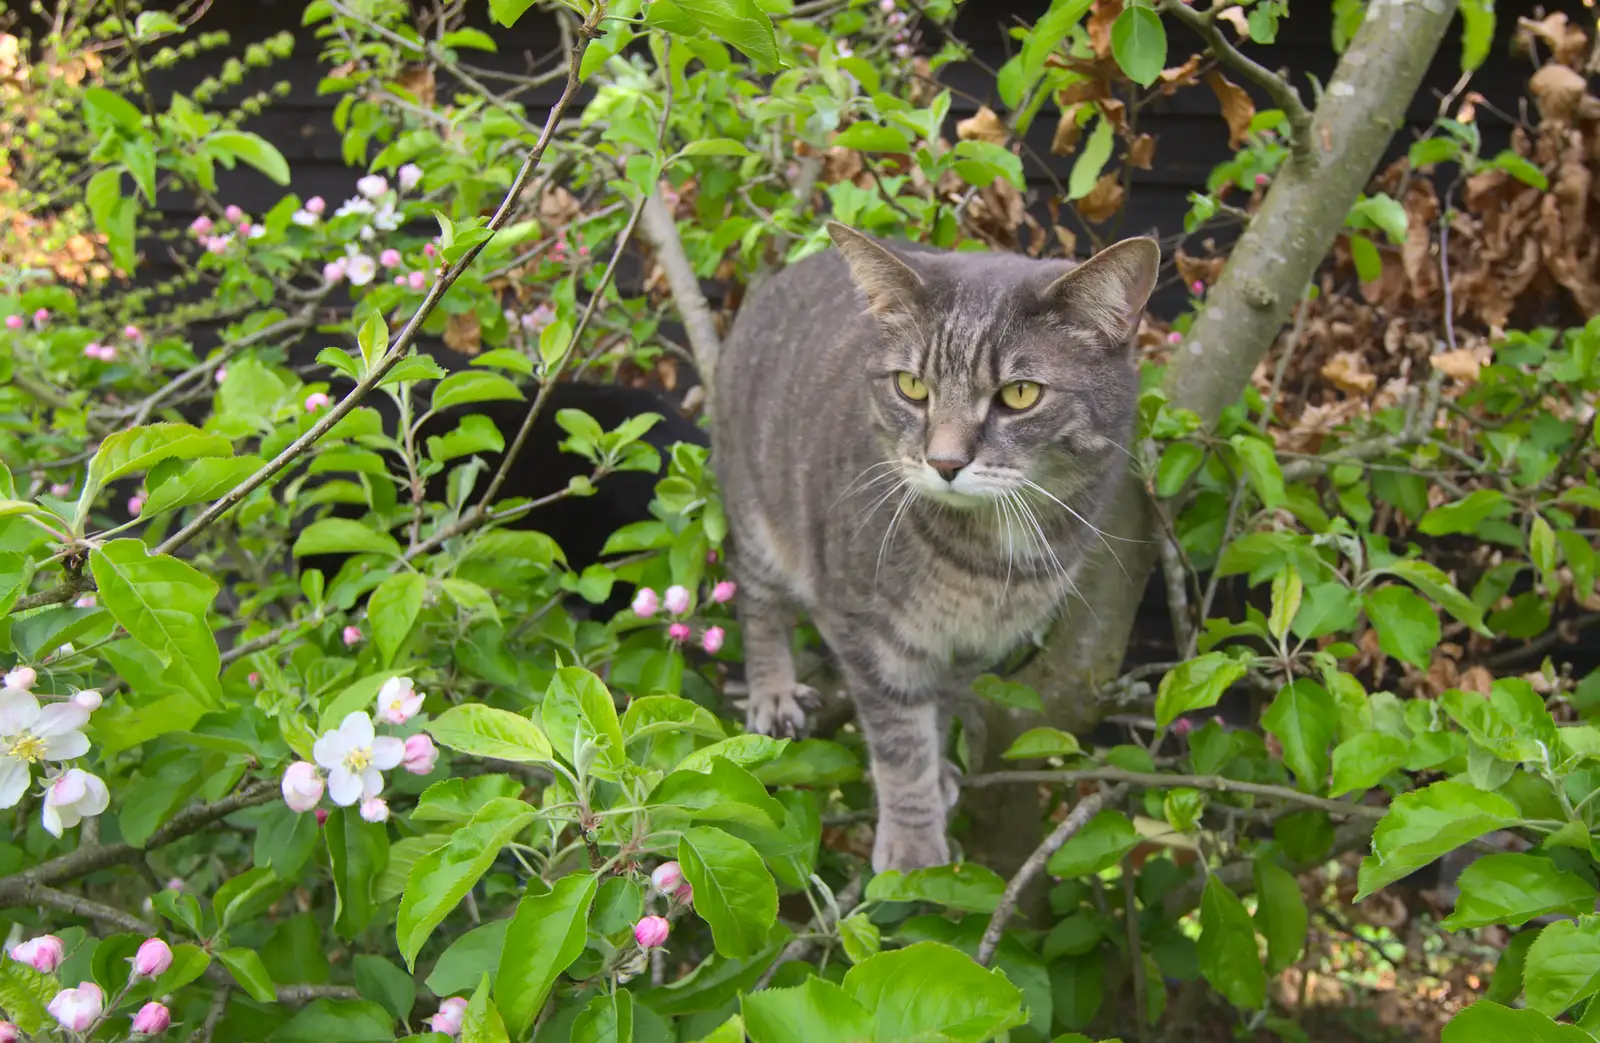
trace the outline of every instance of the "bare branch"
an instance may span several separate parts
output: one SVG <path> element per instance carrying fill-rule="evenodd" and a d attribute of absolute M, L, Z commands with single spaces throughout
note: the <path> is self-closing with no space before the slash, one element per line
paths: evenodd
<path fill-rule="evenodd" d="M 1044 783 L 1068 785 L 1083 781 L 1099 781 L 1125 784 L 1136 789 L 1160 789 L 1189 788 L 1222 793 L 1239 793 L 1317 809 L 1338 816 L 1376 820 L 1385 816 L 1386 808 L 1321 797 L 1287 787 L 1229 779 L 1220 776 L 1178 775 L 1136 772 L 1115 768 L 1095 768 L 1078 770 L 1024 770 L 975 775 L 962 780 L 963 788 L 979 788 L 999 785 Z"/>
<path fill-rule="evenodd" d="M 652 192 L 644 207 L 641 230 L 654 249 L 683 322 L 701 381 L 709 393 L 721 345 L 712 312 L 701 290 L 698 279 L 683 247 L 674 216 L 657 192 Z"/>
<path fill-rule="evenodd" d="M 816 947 L 814 935 L 825 934 L 858 905 L 863 888 L 865 876 L 861 875 L 854 878 L 836 894 L 833 907 L 821 910 L 807 935 L 792 940 L 763 973 L 752 992 L 767 988 L 783 963 L 806 959 Z"/>

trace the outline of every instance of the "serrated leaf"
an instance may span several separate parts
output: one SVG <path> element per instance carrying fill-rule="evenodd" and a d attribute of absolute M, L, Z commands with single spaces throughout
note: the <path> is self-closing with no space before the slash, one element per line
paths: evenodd
<path fill-rule="evenodd" d="M 512 381 L 500 374 L 483 370 L 466 370 L 452 374 L 441 381 L 434 390 L 430 405 L 433 410 L 439 411 L 456 406 L 486 401 L 509 400 L 523 400 L 525 396 Z"/>
<path fill-rule="evenodd" d="M 276 147 L 257 134 L 239 131 L 219 131 L 210 135 L 206 140 L 209 145 L 241 160 L 258 170 L 280 186 L 288 186 L 290 179 L 290 169 L 286 160 Z"/>
<path fill-rule="evenodd" d="M 368 601 L 367 612 L 374 639 L 386 664 L 391 662 L 413 627 L 422 607 L 427 587 L 427 580 L 422 574 L 411 572 L 401 572 L 388 577 L 373 592 Z"/>
<path fill-rule="evenodd" d="M 296 557 L 335 554 L 375 553 L 397 558 L 401 556 L 401 549 L 397 541 L 387 533 L 377 531 L 350 519 L 328 518 L 315 522 L 303 530 L 293 545 L 292 552 Z"/>
<path fill-rule="evenodd" d="M 1432 607 L 1409 588 L 1390 585 L 1368 594 L 1364 603 L 1368 618 L 1377 634 L 1380 648 L 1389 655 L 1425 670 L 1441 638 L 1440 622 Z"/>
<path fill-rule="evenodd" d="M 1249 667 L 1240 660 L 1220 652 L 1210 652 L 1180 664 L 1165 675 L 1158 689 L 1155 711 L 1157 723 L 1165 728 L 1185 713 L 1214 706 L 1229 687 L 1247 673 Z"/>
<path fill-rule="evenodd" d="M 1207 880 L 1202 897 L 1200 915 L 1202 931 L 1197 945 L 1200 972 L 1212 986 L 1235 1006 L 1249 1010 L 1260 1008 L 1265 1003 L 1267 978 L 1258 953 L 1254 924 L 1241 900 L 1214 875 Z"/>
<path fill-rule="evenodd" d="M 558 880 L 547 894 L 525 896 L 520 900 L 506 936 L 505 947 L 500 958 L 494 994 L 511 1034 L 518 1039 L 525 1037 L 561 973 L 582 953 L 587 938 L 589 913 L 598 887 L 595 876 L 576 872 Z"/>
<path fill-rule="evenodd" d="M 448 709 L 428 724 L 427 731 L 440 744 L 458 751 L 479 757 L 525 763 L 549 763 L 553 757 L 551 744 L 539 726 L 523 716 L 477 703 L 468 703 Z"/>
<path fill-rule="evenodd" d="M 218 591 L 216 583 L 190 565 L 168 555 L 152 555 L 140 540 L 118 539 L 91 550 L 88 562 L 104 605 L 135 640 L 162 659 L 166 666 L 163 677 L 210 709 L 220 700 L 220 653 L 206 615 Z"/>
<path fill-rule="evenodd" d="M 1336 738 L 1338 727 L 1338 711 L 1331 697 L 1321 685 L 1309 679 L 1300 678 L 1283 687 L 1262 717 L 1263 728 L 1281 741 L 1285 763 L 1295 775 L 1299 788 L 1317 794 L 1323 790 L 1329 768 L 1328 745 Z"/>
<path fill-rule="evenodd" d="M 685 831 L 680 838 L 677 856 L 686 878 L 693 888 L 695 912 L 711 927 L 716 952 L 729 959 L 745 959 L 761 949 L 775 921 L 777 909 L 777 888 L 759 853 L 750 844 L 716 827 L 698 826 Z"/>
<path fill-rule="evenodd" d="M 1473 861 L 1457 878 L 1459 893 L 1453 913 L 1440 924 L 1448 930 L 1456 931 L 1496 924 L 1517 927 L 1537 917 L 1559 913 L 1574 916 L 1593 911 L 1597 894 L 1596 889 L 1576 874 L 1561 870 L 1549 858 L 1531 854 L 1506 853 L 1486 855 Z"/>
<path fill-rule="evenodd" d="M 1374 831 L 1372 853 L 1360 867 L 1358 901 L 1454 849 L 1493 831 L 1517 824 L 1522 819 L 1515 805 L 1499 794 L 1484 792 L 1464 781 L 1444 780 L 1397 797 Z"/>

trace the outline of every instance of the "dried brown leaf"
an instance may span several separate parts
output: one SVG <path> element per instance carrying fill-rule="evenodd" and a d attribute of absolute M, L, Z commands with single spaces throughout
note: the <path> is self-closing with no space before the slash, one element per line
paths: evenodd
<path fill-rule="evenodd" d="M 1095 0 L 1086 25 L 1091 45 L 1097 58 L 1104 60 L 1112 56 L 1111 31 L 1113 25 L 1123 9 L 1122 0 Z"/>
<path fill-rule="evenodd" d="M 1077 210 L 1090 222 L 1102 222 L 1115 215 L 1122 206 L 1125 194 L 1119 177 L 1114 173 L 1106 173 L 1101 176 L 1087 195 L 1076 201 Z"/>
<path fill-rule="evenodd" d="M 1327 360 L 1320 369 L 1320 375 L 1347 393 L 1366 395 L 1374 391 L 1377 385 L 1377 377 L 1367 369 L 1362 355 L 1355 351 L 1342 351 L 1336 353 Z"/>
<path fill-rule="evenodd" d="M 1052 139 L 1051 152 L 1056 155 L 1069 155 L 1075 152 L 1082 131 L 1077 121 L 1077 114 L 1082 106 L 1074 104 L 1064 109 L 1058 122 Z"/>
<path fill-rule="evenodd" d="M 463 355 L 472 356 L 480 353 L 482 341 L 480 323 L 475 310 L 449 315 L 443 337 L 446 346 Z"/>
<path fill-rule="evenodd" d="M 1152 169 L 1156 145 L 1155 138 L 1148 134 L 1139 134 L 1128 148 L 1126 161 L 1129 165 L 1139 169 L 1148 170 Z"/>
<path fill-rule="evenodd" d="M 1004 146 L 1008 138 L 1007 130 L 1002 120 L 987 106 L 982 106 L 972 117 L 958 122 L 956 126 L 958 138 L 963 141 L 977 140 Z"/>
<path fill-rule="evenodd" d="M 1229 129 L 1231 148 L 1238 148 L 1245 142 L 1247 133 L 1256 111 L 1248 92 L 1230 81 L 1218 71 L 1207 73 L 1205 78 L 1218 100 Z"/>
<path fill-rule="evenodd" d="M 1585 93 L 1587 82 L 1582 75 L 1565 65 L 1550 63 L 1537 70 L 1529 81 L 1529 90 L 1535 96 L 1540 114 L 1543 119 L 1569 124 L 1576 115 Z"/>

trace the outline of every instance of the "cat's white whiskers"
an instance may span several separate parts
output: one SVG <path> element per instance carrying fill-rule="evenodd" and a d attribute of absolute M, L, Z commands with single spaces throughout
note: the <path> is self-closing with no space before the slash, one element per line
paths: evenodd
<path fill-rule="evenodd" d="M 887 460 L 870 465 L 861 472 L 838 496 L 831 506 L 835 507 L 853 492 L 857 490 L 858 484 L 863 482 L 871 473 L 883 468 L 894 468 L 898 462 L 894 460 Z M 881 474 L 862 485 L 860 491 L 865 491 L 889 475 Z"/>
<path fill-rule="evenodd" d="M 1073 508 L 1056 497 L 1038 483 L 1025 478 L 1024 482 L 1027 487 L 1041 494 L 1065 510 L 1094 533 L 1109 551 L 1123 573 L 1131 581 L 1131 577 L 1109 541 L 1113 539 L 1129 543 L 1141 543 L 1146 541 L 1116 537 L 1110 537 Z"/>
<path fill-rule="evenodd" d="M 1007 554 L 1007 567 L 1006 576 L 1002 592 L 1002 600 L 1008 595 L 1014 560 L 1014 533 L 1015 529 L 1006 496 L 1003 495 L 994 499 L 998 512 L 1002 515 L 1001 522 L 1006 532 Z"/>
<path fill-rule="evenodd" d="M 1083 597 L 1080 590 L 1050 544 L 1041 524 L 1031 508 L 1021 496 L 1017 494 L 1016 504 L 1027 516 L 1031 522 L 1045 553 L 1053 564 L 1056 573 L 1065 584 L 1068 592 L 1086 606 L 1098 622 L 1098 615 L 1087 599 Z"/>
<path fill-rule="evenodd" d="M 876 589 L 878 579 L 886 552 L 889 548 L 898 524 L 908 505 L 915 495 L 915 490 L 909 488 L 891 518 L 881 542 L 874 573 L 874 589 Z"/>
<path fill-rule="evenodd" d="M 852 541 L 860 535 L 878 509 L 894 495 L 902 489 L 910 485 L 909 479 L 901 477 L 900 481 L 879 497 L 866 511 L 865 515 L 857 526 L 852 535 Z"/>

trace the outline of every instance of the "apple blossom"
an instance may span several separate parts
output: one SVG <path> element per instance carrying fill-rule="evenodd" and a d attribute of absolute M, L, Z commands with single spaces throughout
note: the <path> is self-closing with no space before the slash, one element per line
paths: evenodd
<path fill-rule="evenodd" d="M 660 604 L 658 596 L 652 588 L 645 587 L 639 589 L 631 605 L 632 610 L 637 617 L 648 618 L 652 616 L 659 610 Z"/>
<path fill-rule="evenodd" d="M 74 607 L 81 608 L 94 608 L 97 604 L 97 598 L 93 593 L 83 595 L 74 601 Z"/>
<path fill-rule="evenodd" d="M 324 791 L 324 781 L 314 764 L 303 761 L 298 761 L 291 764 L 285 771 L 282 782 L 282 793 L 286 804 L 295 812 L 302 813 L 315 807 L 320 801 Z"/>
<path fill-rule="evenodd" d="M 171 1024 L 170 1010 L 160 1002 L 150 1001 L 143 1005 L 133 1018 L 131 1028 L 136 1035 L 154 1035 L 165 1031 Z"/>
<path fill-rule="evenodd" d="M 87 753 L 91 745 L 80 729 L 88 722 L 90 711 L 70 703 L 55 703 L 41 709 L 37 699 L 29 692 L 20 688 L 6 687 L 0 690 L 0 808 L 14 806 L 27 790 L 31 777 L 31 765 L 41 760 L 52 761 L 72 760 Z"/>
<path fill-rule="evenodd" d="M 24 324 L 24 319 L 19 315 L 8 315 L 5 320 L 6 327 L 13 330 L 21 329 Z"/>
<path fill-rule="evenodd" d="M 406 738 L 404 745 L 404 758 L 402 765 L 409 773 L 424 776 L 432 773 L 438 758 L 438 751 L 430 736 L 422 732 Z"/>
<path fill-rule="evenodd" d="M 351 806 L 364 797 L 378 796 L 383 786 L 382 772 L 395 768 L 404 760 L 405 744 L 398 738 L 376 736 L 371 719 L 365 712 L 355 711 L 346 716 L 338 729 L 326 733 L 316 740 L 313 751 L 316 762 L 329 771 L 328 790 L 334 804 Z"/>
<path fill-rule="evenodd" d="M 393 268 L 399 266 L 402 262 L 403 258 L 399 250 L 392 247 L 384 250 L 380 255 L 379 262 L 384 268 Z"/>
<path fill-rule="evenodd" d="M 238 223 L 244 216 L 244 212 L 240 206 L 233 204 L 229 204 L 224 211 L 224 216 L 227 221 Z"/>
<path fill-rule="evenodd" d="M 413 680 L 408 677 L 394 677 L 385 682 L 380 689 L 377 699 L 377 717 L 384 722 L 397 725 L 403 724 L 418 713 L 422 707 L 424 696 L 415 691 Z"/>
<path fill-rule="evenodd" d="M 219 366 L 216 370 L 214 376 L 215 382 L 220 385 L 225 381 L 227 374 L 227 370 L 225 366 Z"/>
<path fill-rule="evenodd" d="M 98 690 L 89 689 L 81 691 L 73 695 L 71 699 L 71 703 L 91 712 L 99 708 L 103 703 L 103 697 Z"/>
<path fill-rule="evenodd" d="M 125 326 L 122 332 L 124 337 L 131 340 L 141 340 L 143 335 L 141 329 L 135 325 L 130 324 Z"/>
<path fill-rule="evenodd" d="M 435 256 L 437 252 L 437 248 L 434 242 L 431 241 L 424 245 L 423 252 L 426 257 L 431 258 Z"/>
<path fill-rule="evenodd" d="M 664 917 L 651 915 L 642 918 L 634 925 L 634 936 L 639 945 L 643 948 L 656 948 L 664 944 L 670 931 L 670 924 Z"/>
<path fill-rule="evenodd" d="M 322 274 L 325 281 L 331 284 L 336 284 L 345 278 L 347 264 L 343 258 L 326 263 L 323 267 Z"/>
<path fill-rule="evenodd" d="M 37 684 L 37 672 L 30 666 L 18 666 L 9 671 L 4 675 L 3 684 L 4 688 L 17 688 L 30 690 Z"/>
<path fill-rule="evenodd" d="M 321 215 L 325 210 L 326 206 L 326 202 L 323 197 L 315 196 L 305 202 L 304 209 L 310 213 L 316 215 Z"/>
<path fill-rule="evenodd" d="M 45 934 L 17 944 L 9 953 L 13 959 L 28 966 L 42 974 L 54 973 L 64 959 L 65 952 L 63 940 L 53 934 Z"/>
<path fill-rule="evenodd" d="M 133 958 L 132 965 L 134 975 L 149 978 L 158 977 L 171 967 L 174 959 L 172 951 L 166 942 L 159 938 L 147 938 L 141 945 Z"/>
<path fill-rule="evenodd" d="M 135 495 L 127 501 L 127 509 L 129 514 L 136 516 L 141 513 L 144 505 L 144 501 L 143 497 L 139 495 Z"/>
<path fill-rule="evenodd" d="M 311 227 L 317 224 L 319 220 L 318 215 L 306 209 L 301 209 L 294 212 L 291 216 L 291 221 L 295 224 L 302 227 Z"/>
<path fill-rule="evenodd" d="M 85 982 L 75 988 L 64 989 L 51 1000 L 47 1007 L 48 1012 L 55 1017 L 62 1028 L 72 1032 L 84 1032 L 97 1021 L 104 1009 L 104 994 L 98 985 L 92 982 Z"/>
<path fill-rule="evenodd" d="M 61 838 L 66 830 L 77 825 L 84 819 L 99 816 L 109 805 L 109 792 L 104 782 L 96 776 L 81 769 L 73 768 L 49 782 L 45 791 L 41 817 L 44 828 L 54 836 Z"/>
<path fill-rule="evenodd" d="M 397 173 L 398 182 L 402 191 L 409 191 L 415 188 L 421 181 L 424 173 L 420 167 L 412 162 L 402 166 Z"/>
<path fill-rule="evenodd" d="M 215 236 L 208 239 L 205 244 L 206 251 L 214 255 L 220 255 L 226 251 L 231 241 L 232 236 Z"/>
<path fill-rule="evenodd" d="M 913 49 L 909 44 L 903 43 L 899 43 L 892 48 L 892 52 L 895 58 L 902 61 L 906 61 L 911 59 L 914 53 Z"/>
<path fill-rule="evenodd" d="M 677 643 L 681 644 L 687 641 L 691 635 L 691 629 L 687 624 L 680 622 L 674 622 L 668 628 L 668 635 L 671 640 Z"/>
<path fill-rule="evenodd" d="M 737 585 L 733 581 L 723 580 L 714 585 L 711 595 L 712 602 L 719 604 L 724 604 L 733 599 L 737 591 Z"/>
<path fill-rule="evenodd" d="M 328 406 L 331 402 L 331 397 L 324 392 L 315 392 L 308 395 L 304 401 L 304 407 L 307 412 L 314 412 Z"/>
<path fill-rule="evenodd" d="M 13 1023 L 6 1021 L 0 1021 L 0 1043 L 17 1043 L 21 1037 L 19 1028 Z"/>
<path fill-rule="evenodd" d="M 352 285 L 363 286 L 371 283 L 376 275 L 377 265 L 373 258 L 363 253 L 358 253 L 350 257 L 346 271 Z"/>
<path fill-rule="evenodd" d="M 411 272 L 407 278 L 410 288 L 414 290 L 421 290 L 425 288 L 427 281 L 427 277 L 425 272 L 421 270 L 415 270 Z"/>
<path fill-rule="evenodd" d="M 70 495 L 72 491 L 72 484 L 65 482 L 51 484 L 50 491 L 52 496 L 59 498 L 64 498 Z"/>
<path fill-rule="evenodd" d="M 41 327 L 45 325 L 50 319 L 50 312 L 44 308 L 40 308 L 33 314 L 33 320 L 36 326 Z"/>
<path fill-rule="evenodd" d="M 385 194 L 389 188 L 387 180 L 380 175 L 370 174 L 358 179 L 356 184 L 357 190 L 360 194 L 370 200 L 375 200 Z"/>
<path fill-rule="evenodd" d="M 389 818 L 389 806 L 383 798 L 375 796 L 364 799 L 360 804 L 359 813 L 364 820 L 370 823 L 382 823 Z"/>
<path fill-rule="evenodd" d="M 722 627 L 712 626 L 706 630 L 702 636 L 701 645 L 704 651 L 709 654 L 716 654 L 723 645 L 725 638 L 725 633 Z"/>
<path fill-rule="evenodd" d="M 667 588 L 664 597 L 664 604 L 668 611 L 675 615 L 681 615 L 688 611 L 690 603 L 690 595 L 687 589 L 680 585 L 674 585 Z"/>
<path fill-rule="evenodd" d="M 449 998 L 442 1002 L 437 1013 L 425 1021 L 430 1031 L 456 1037 L 461 1031 L 469 1003 L 463 998 Z"/>
<path fill-rule="evenodd" d="M 657 867 L 650 876 L 652 886 L 661 893 L 669 895 L 674 893 L 685 882 L 680 865 L 677 861 L 668 861 Z"/>
<path fill-rule="evenodd" d="M 341 636 L 344 644 L 347 646 L 353 646 L 361 642 L 363 638 L 363 634 L 359 626 L 353 625 L 348 625 L 343 628 Z"/>
<path fill-rule="evenodd" d="M 190 234 L 196 237 L 208 236 L 215 228 L 213 220 L 208 215 L 200 215 L 195 218 L 188 227 Z"/>

